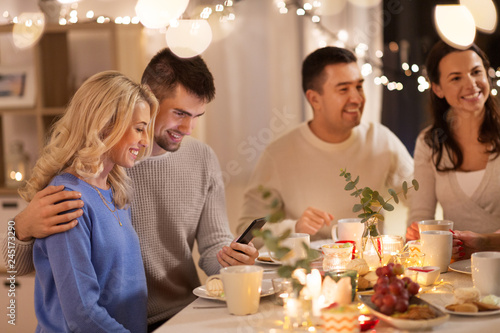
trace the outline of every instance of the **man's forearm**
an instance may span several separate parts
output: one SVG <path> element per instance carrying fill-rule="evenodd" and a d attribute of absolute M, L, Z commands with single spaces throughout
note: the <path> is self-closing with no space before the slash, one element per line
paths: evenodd
<path fill-rule="evenodd" d="M 7 271 L 14 272 L 18 276 L 26 275 L 34 271 L 33 258 L 32 252 L 34 240 L 24 242 L 17 239 L 15 228 L 15 221 L 12 220 L 7 223 L 6 237 L 1 242 L 0 246 Z"/>

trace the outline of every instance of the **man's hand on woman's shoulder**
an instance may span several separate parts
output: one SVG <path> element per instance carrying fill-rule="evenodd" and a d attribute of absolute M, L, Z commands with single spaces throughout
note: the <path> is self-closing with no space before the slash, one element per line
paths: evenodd
<path fill-rule="evenodd" d="M 15 223 L 16 237 L 22 241 L 28 241 L 34 238 L 44 238 L 53 234 L 67 231 L 77 225 L 77 218 L 81 216 L 83 212 L 83 201 L 79 200 L 81 193 L 74 191 L 64 191 L 64 185 L 58 186 L 49 186 L 36 194 L 26 208 L 15 217 Z M 60 213 L 67 212 L 63 214 Z"/>

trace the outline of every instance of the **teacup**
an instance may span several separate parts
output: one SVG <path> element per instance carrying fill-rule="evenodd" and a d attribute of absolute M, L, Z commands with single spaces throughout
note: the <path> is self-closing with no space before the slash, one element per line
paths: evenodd
<path fill-rule="evenodd" d="M 345 240 L 351 240 L 356 242 L 356 248 L 361 250 L 361 241 L 365 226 L 364 223 L 361 223 L 362 218 L 345 218 L 338 220 L 337 224 L 332 227 L 332 238 L 334 241 Z"/>
<path fill-rule="evenodd" d="M 471 255 L 472 271 L 472 276 L 474 287 L 480 291 L 482 296 L 486 296 L 492 294 L 500 297 L 500 252 L 495 252 L 489 251 L 487 252 L 476 252 Z"/>
<path fill-rule="evenodd" d="M 229 312 L 235 315 L 242 315 L 253 314 L 257 312 L 259 307 L 261 290 L 262 286 L 263 268 L 258 266 L 250 265 L 239 265 L 235 266 L 231 266 L 220 269 L 220 274 L 211 276 L 207 279 L 207 283 L 213 279 L 218 279 L 222 280 L 226 300 Z"/>
<path fill-rule="evenodd" d="M 446 231 L 453 230 L 454 222 L 449 220 L 423 220 L 418 222 L 417 223 L 418 227 L 420 236 L 423 231 L 434 230 L 439 230 Z"/>
<path fill-rule="evenodd" d="M 425 261 L 427 266 L 436 266 L 440 267 L 440 273 L 446 273 L 451 260 L 453 243 L 453 236 L 450 231 L 436 230 L 427 230 L 421 232 L 420 236 L 421 238 L 421 246 L 422 250 L 425 254 Z"/>

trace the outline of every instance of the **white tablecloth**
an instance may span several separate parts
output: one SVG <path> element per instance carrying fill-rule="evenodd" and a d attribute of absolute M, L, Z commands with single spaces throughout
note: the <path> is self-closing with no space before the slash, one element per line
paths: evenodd
<path fill-rule="evenodd" d="M 236 332 L 269 333 L 277 333 L 282 330 L 277 329 L 283 317 L 282 307 L 273 304 L 273 296 L 262 297 L 258 313 L 246 316 L 236 316 L 229 314 L 224 302 L 198 298 L 188 306 L 155 331 L 155 333 L 176 332 L 232 333 Z M 449 333 L 487 333 L 500 332 L 500 315 L 470 317 L 451 315 L 449 320 L 443 324 L 432 328 L 430 332 Z M 453 302 L 452 287 L 472 287 L 471 275 L 454 272 L 450 271 L 440 276 L 439 281 L 444 281 L 434 290 L 426 287 L 420 297 L 436 305 L 443 306 Z M 407 332 L 394 329 L 382 321 L 375 328 L 375 332 L 381 333 L 388 332 Z M 264 275 L 264 279 L 269 279 L 277 275 L 276 273 L 267 271 Z M 211 306 L 224 306 L 220 308 L 211 308 L 198 309 L 194 307 L 208 307 Z M 270 265 L 264 268 L 269 269 Z"/>

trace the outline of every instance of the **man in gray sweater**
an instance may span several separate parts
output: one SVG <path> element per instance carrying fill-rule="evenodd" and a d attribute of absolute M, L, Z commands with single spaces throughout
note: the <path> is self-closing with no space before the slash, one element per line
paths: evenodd
<path fill-rule="evenodd" d="M 233 242 L 226 213 L 224 187 L 218 160 L 210 147 L 194 139 L 183 137 L 190 135 L 198 118 L 205 113 L 205 105 L 215 97 L 213 77 L 201 57 L 186 59 L 177 58 L 169 49 L 164 49 L 152 58 L 143 74 L 142 82 L 149 85 L 159 101 L 160 110 L 155 122 L 154 133 L 155 139 L 152 156 L 135 165 L 128 173 L 133 183 L 134 197 L 132 204 L 132 222 L 140 240 L 148 287 L 148 330 L 152 331 L 195 299 L 192 290 L 200 285 L 192 254 L 193 244 L 197 242 L 200 255 L 199 265 L 209 276 L 218 273 L 221 266 L 244 264 L 253 264 L 259 253 L 252 244 L 246 245 Z M 32 256 L 33 238 L 47 237 L 52 234 L 68 230 L 77 225 L 83 203 L 78 192 L 62 191 L 63 187 L 48 187 L 37 194 L 25 210 L 14 218 L 16 234 L 16 268 L 18 276 L 33 271 Z M 7 252 L 5 242 L 2 249 L 5 257 Z"/>

